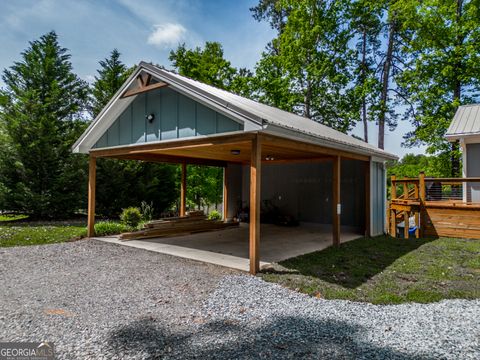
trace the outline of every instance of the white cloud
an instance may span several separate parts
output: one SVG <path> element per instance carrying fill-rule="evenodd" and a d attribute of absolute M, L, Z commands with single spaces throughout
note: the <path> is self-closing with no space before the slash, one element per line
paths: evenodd
<path fill-rule="evenodd" d="M 147 43 L 161 47 L 173 46 L 184 40 L 187 29 L 180 24 L 176 23 L 165 23 L 167 24 L 155 25 L 153 31 L 148 38 Z"/>

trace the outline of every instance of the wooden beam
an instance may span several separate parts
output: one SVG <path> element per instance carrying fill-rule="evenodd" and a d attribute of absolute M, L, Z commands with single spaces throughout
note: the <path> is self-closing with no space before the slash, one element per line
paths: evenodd
<path fill-rule="evenodd" d="M 370 215 L 371 210 L 371 206 L 370 177 L 370 170 L 371 164 L 368 160 L 368 162 L 364 162 L 365 170 L 365 230 L 366 236 L 370 237 L 371 235 L 371 231 L 370 227 L 371 219 Z"/>
<path fill-rule="evenodd" d="M 197 158 L 167 155 L 151 153 L 145 153 L 143 154 L 119 155 L 114 157 L 115 159 L 128 160 L 135 160 L 148 162 L 163 163 L 168 163 L 179 164 L 183 163 L 199 165 L 221 167 L 225 167 L 228 163 L 224 161 Z"/>
<path fill-rule="evenodd" d="M 370 161 L 369 156 L 352 153 L 346 151 L 335 149 L 300 141 L 288 139 L 281 137 L 268 134 L 269 135 L 262 134 L 262 138 L 264 143 L 270 142 L 277 147 L 283 147 L 295 149 L 300 151 L 304 151 L 309 152 L 326 155 L 337 156 L 341 156 L 344 158 L 346 158 L 364 161 Z"/>
<path fill-rule="evenodd" d="M 181 139 L 170 141 L 150 143 L 135 145 L 130 145 L 111 148 L 97 149 L 92 149 L 90 152 L 98 157 L 115 157 L 119 155 L 125 155 L 142 154 L 150 152 L 157 152 L 161 150 L 186 149 L 194 149 L 198 147 L 216 145 L 233 144 L 241 142 L 250 142 L 256 135 L 256 133 L 249 133 L 232 134 L 228 135 L 214 135 L 206 137 L 200 137 L 184 140 L 186 139 Z"/>
<path fill-rule="evenodd" d="M 95 236 L 95 232 L 94 228 L 95 222 L 95 208 L 96 186 L 96 159 L 94 156 L 90 156 L 89 165 L 89 171 L 88 194 L 88 210 L 87 233 L 87 237 L 91 237 Z"/>
<path fill-rule="evenodd" d="M 224 167 L 223 172 L 223 220 L 226 221 L 228 220 L 228 167 Z"/>
<path fill-rule="evenodd" d="M 141 87 L 125 91 L 122 95 L 121 98 L 125 98 L 149 91 L 167 86 L 168 86 L 168 84 L 161 82 L 157 83 L 156 83 L 148 85 L 144 85 Z"/>
<path fill-rule="evenodd" d="M 182 163 L 181 168 L 181 181 L 180 202 L 180 214 L 178 214 L 182 217 L 186 215 L 186 197 L 187 185 L 186 181 L 187 175 L 187 170 L 186 163 Z"/>
<path fill-rule="evenodd" d="M 256 274 L 259 270 L 259 254 L 260 232 L 260 210 L 261 188 L 261 138 L 257 136 L 252 141 L 250 169 L 250 196 L 249 239 L 250 274 Z"/>
<path fill-rule="evenodd" d="M 333 189 L 332 188 L 333 194 L 332 225 L 333 231 L 333 245 L 338 246 L 340 243 L 340 229 L 341 223 L 340 219 L 341 215 L 341 196 L 340 192 L 341 178 L 341 160 L 340 156 L 336 156 L 333 160 L 333 175 L 332 179 Z"/>

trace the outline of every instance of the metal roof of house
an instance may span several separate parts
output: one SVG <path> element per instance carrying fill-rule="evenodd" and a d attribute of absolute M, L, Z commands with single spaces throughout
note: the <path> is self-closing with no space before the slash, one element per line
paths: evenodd
<path fill-rule="evenodd" d="M 471 135 L 480 135 L 480 104 L 472 104 L 470 105 L 464 105 L 459 107 L 447 131 L 446 136 L 448 139 L 455 140 L 459 138 Z"/>
<path fill-rule="evenodd" d="M 146 71 L 160 80 L 167 83 L 170 87 L 206 104 L 227 112 L 240 120 L 251 122 L 252 126 L 257 126 L 260 131 L 281 133 L 282 135 L 301 140 L 313 142 L 326 147 L 339 148 L 352 152 L 375 156 L 386 159 L 397 159 L 397 156 L 380 149 L 372 145 L 307 118 L 270 106 L 240 96 L 194 80 L 145 62 L 141 62 L 130 78 L 133 79 L 141 71 Z M 96 125 L 114 105 L 115 100 L 120 98 L 121 92 L 128 86 L 129 80 L 124 85 L 73 146 L 74 152 L 86 152 L 86 148 L 82 146 L 82 142 L 94 132 Z M 88 141 L 89 148 L 92 141 Z"/>

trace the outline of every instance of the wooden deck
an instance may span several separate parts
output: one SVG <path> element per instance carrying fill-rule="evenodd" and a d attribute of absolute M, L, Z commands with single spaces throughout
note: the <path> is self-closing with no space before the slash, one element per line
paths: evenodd
<path fill-rule="evenodd" d="M 480 239 L 480 203 L 464 202 L 465 183 L 480 182 L 480 178 L 426 178 L 422 172 L 418 179 L 411 178 L 401 179 L 392 176 L 391 198 L 388 204 L 388 227 L 390 235 L 395 237 L 399 236 L 397 229 L 398 223 L 410 224 L 410 218 L 414 216 L 416 229 L 415 237 L 451 237 Z M 408 238 L 410 225 L 404 227 L 403 237 Z"/>

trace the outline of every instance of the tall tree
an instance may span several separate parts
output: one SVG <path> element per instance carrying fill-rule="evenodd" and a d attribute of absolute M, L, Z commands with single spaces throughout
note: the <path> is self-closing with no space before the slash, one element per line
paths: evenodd
<path fill-rule="evenodd" d="M 271 24 L 277 31 L 277 36 L 270 44 L 256 68 L 260 86 L 261 99 L 272 105 L 281 107 L 330 126 L 344 132 L 350 130 L 358 117 L 358 111 L 351 83 L 352 78 L 350 66 L 355 53 L 348 47 L 351 37 L 346 16 L 347 2 L 342 0 L 317 1 L 313 0 L 300 1 L 289 0 L 261 1 L 253 10 L 255 19 L 269 18 Z M 271 83 L 281 85 L 278 89 L 272 88 Z"/>
<path fill-rule="evenodd" d="M 133 68 L 129 70 L 125 64 L 120 59 L 121 53 L 115 48 L 110 54 L 109 58 L 99 61 L 100 69 L 96 70 L 98 74 L 95 78 L 92 91 L 92 111 L 94 118 L 114 95 L 131 73 Z"/>
<path fill-rule="evenodd" d="M 377 75 L 376 66 L 377 57 L 380 51 L 381 42 L 379 38 L 382 30 L 382 9 L 377 4 L 373 4 L 368 0 L 359 0 L 351 2 L 349 10 L 350 26 L 354 40 L 356 41 L 356 52 L 357 54 L 354 68 L 355 82 L 355 91 L 356 97 L 361 101 L 361 120 L 363 125 L 364 141 L 368 143 L 369 139 L 368 134 L 368 123 L 375 118 L 376 110 L 380 92 L 380 81 Z"/>
<path fill-rule="evenodd" d="M 480 15 L 480 0 L 456 0 L 452 1 L 430 0 L 411 0 L 397 3 L 395 10 L 405 18 L 404 26 L 412 30 L 413 34 L 406 45 L 411 58 L 408 69 L 404 71 L 401 81 L 402 92 L 410 107 L 407 115 L 416 129 L 405 136 L 407 146 L 415 146 L 419 144 L 428 144 L 428 153 L 450 153 L 452 162 L 452 176 L 459 176 L 458 144 L 449 144 L 444 136 L 458 106 L 480 100 L 480 29 L 479 25 Z"/>
<path fill-rule="evenodd" d="M 72 213 L 80 207 L 83 199 L 83 193 L 79 190 L 85 185 L 85 174 L 84 159 L 71 153 L 70 147 L 84 129 L 83 112 L 86 108 L 88 93 L 88 85 L 73 73 L 69 51 L 59 45 L 56 33 L 50 32 L 31 42 L 29 47 L 21 55 L 21 60 L 16 62 L 2 74 L 5 88 L 1 90 L 2 101 L 0 116 L 12 145 L 7 168 L 3 167 L 0 171 L 10 191 L 6 194 L 5 205 L 10 210 L 17 210 L 27 212 L 37 217 L 64 216 Z"/>
<path fill-rule="evenodd" d="M 253 76 L 252 72 L 244 68 L 237 69 L 231 65 L 230 61 L 226 60 L 224 57 L 223 49 L 220 43 L 216 42 L 206 42 L 203 48 L 199 47 L 192 49 L 188 49 L 185 44 L 180 45 L 177 49 L 171 51 L 169 57 L 172 64 L 179 74 L 210 85 L 237 93 L 243 96 L 252 97 L 251 87 L 251 83 Z"/>

